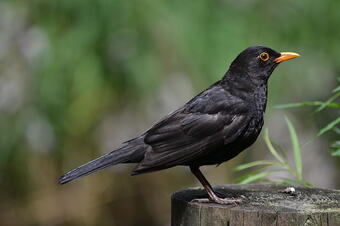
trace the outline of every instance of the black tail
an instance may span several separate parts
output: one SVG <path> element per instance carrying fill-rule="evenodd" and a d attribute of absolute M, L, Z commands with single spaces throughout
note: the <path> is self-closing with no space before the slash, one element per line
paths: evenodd
<path fill-rule="evenodd" d="M 70 171 L 65 174 L 61 177 L 60 177 L 58 182 L 61 184 L 64 184 L 79 178 L 93 173 L 104 169 L 111 166 L 121 163 L 130 163 L 139 162 L 143 159 L 146 147 L 142 139 L 137 138 L 124 143 L 123 146 L 118 149 L 113 151 L 98 158 L 82 165 L 77 168 Z"/>

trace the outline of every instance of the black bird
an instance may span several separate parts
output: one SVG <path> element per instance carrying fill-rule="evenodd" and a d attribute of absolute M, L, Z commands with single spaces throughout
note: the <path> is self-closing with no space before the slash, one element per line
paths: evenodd
<path fill-rule="evenodd" d="M 279 53 L 267 47 L 261 46 L 253 46 L 242 51 L 231 64 L 229 69 L 221 80 L 217 82 L 199 94 L 179 109 L 167 115 L 141 135 L 125 142 L 117 149 L 83 165 L 65 174 L 59 179 L 59 183 L 63 184 L 106 168 L 121 163 L 138 163 L 131 175 L 156 171 L 180 165 L 189 166 L 192 172 L 202 184 L 207 192 L 210 201 L 221 204 L 228 204 L 238 202 L 237 199 L 219 198 L 199 169 L 199 166 L 219 164 L 231 159 L 255 142 L 263 126 L 263 116 L 265 111 L 267 99 L 267 81 L 273 71 L 280 62 L 299 57 L 297 53 L 287 52 Z"/>

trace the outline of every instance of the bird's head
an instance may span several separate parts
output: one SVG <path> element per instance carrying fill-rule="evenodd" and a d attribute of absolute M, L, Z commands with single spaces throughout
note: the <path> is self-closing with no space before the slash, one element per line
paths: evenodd
<path fill-rule="evenodd" d="M 249 76 L 253 80 L 263 80 L 267 81 L 269 77 L 278 64 L 285 61 L 301 56 L 299 54 L 291 52 L 283 52 L 279 53 L 270 48 L 262 46 L 253 46 L 248 48 L 241 52 L 231 64 L 228 72 L 229 76 Z"/>

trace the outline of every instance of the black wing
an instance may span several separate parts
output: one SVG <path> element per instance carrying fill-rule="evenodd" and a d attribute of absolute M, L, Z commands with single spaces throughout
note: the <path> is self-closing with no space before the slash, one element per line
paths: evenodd
<path fill-rule="evenodd" d="M 242 133 L 244 128 L 248 125 L 249 120 L 247 107 L 243 101 L 231 95 L 225 90 L 218 86 L 214 86 L 200 94 L 180 109 L 166 117 L 146 132 L 144 142 L 149 145 L 144 158 L 132 173 L 135 174 L 157 170 L 187 163 L 195 160 L 209 154 L 217 148 L 232 142 Z"/>

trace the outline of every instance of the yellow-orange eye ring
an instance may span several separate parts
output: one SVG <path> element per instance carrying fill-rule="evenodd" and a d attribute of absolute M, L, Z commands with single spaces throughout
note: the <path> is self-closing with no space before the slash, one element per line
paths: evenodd
<path fill-rule="evenodd" d="M 265 62 L 265 61 L 269 60 L 269 54 L 266 52 L 262 52 L 259 56 L 260 59 Z"/>

